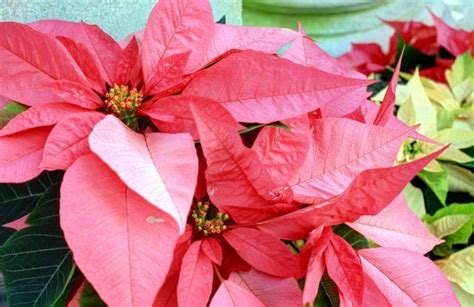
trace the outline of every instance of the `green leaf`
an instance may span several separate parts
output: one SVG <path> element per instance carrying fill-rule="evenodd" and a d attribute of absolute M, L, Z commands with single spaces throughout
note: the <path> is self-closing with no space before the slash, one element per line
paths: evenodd
<path fill-rule="evenodd" d="M 26 223 L 32 225 L 49 224 L 58 223 L 59 219 L 59 196 L 60 184 L 56 183 L 51 186 L 46 193 L 43 194 L 38 200 L 35 209 L 31 212 L 26 221 Z"/>
<path fill-rule="evenodd" d="M 428 223 L 428 227 L 433 234 L 439 238 L 444 238 L 448 246 L 455 244 L 467 243 L 472 233 L 472 227 L 474 223 L 474 203 L 468 203 L 466 204 L 452 204 L 436 212 L 433 216 L 427 215 L 424 217 L 424 221 Z"/>
<path fill-rule="evenodd" d="M 442 217 L 435 221 L 429 224 L 429 228 L 431 233 L 435 236 L 439 238 L 443 238 L 447 236 L 455 233 L 463 227 L 467 223 L 471 220 L 471 216 L 464 214 L 453 214 L 455 215 L 450 215 Z"/>
<path fill-rule="evenodd" d="M 0 269 L 4 276 L 7 298 L 10 306 L 52 306 L 63 293 L 74 273 L 74 265 L 72 254 L 65 241 L 57 217 L 54 221 L 51 217 L 41 215 L 41 212 L 47 212 L 44 208 L 46 202 L 56 209 L 56 214 L 59 207 L 59 201 L 58 184 L 45 191 L 40 199 L 41 205 L 37 212 L 32 213 L 35 218 L 30 221 L 34 225 L 19 231 L 12 235 L 0 249 Z"/>
<path fill-rule="evenodd" d="M 216 22 L 216 23 L 221 24 L 226 24 L 226 16 L 224 15 L 217 21 Z"/>
<path fill-rule="evenodd" d="M 435 194 L 443 204 L 446 200 L 448 189 L 448 174 L 446 170 L 444 170 L 441 172 L 431 172 L 426 170 L 422 170 L 417 176 L 424 181 L 427 185 Z"/>
<path fill-rule="evenodd" d="M 86 282 L 80 296 L 80 307 L 99 307 L 106 306 L 106 304 L 102 301 L 97 293 L 93 287 L 89 282 Z"/>
<path fill-rule="evenodd" d="M 10 228 L 4 227 L 0 227 L 0 245 L 3 245 L 8 239 L 8 238 L 16 232 L 15 230 Z"/>
<path fill-rule="evenodd" d="M 340 301 L 337 286 L 325 271 L 322 277 L 317 296 L 313 305 L 315 307 L 328 307 L 326 306 L 336 307 L 340 306 Z"/>
<path fill-rule="evenodd" d="M 462 55 L 457 57 L 455 61 L 450 70 L 446 70 L 446 77 L 456 99 L 461 101 L 467 98 L 474 90 L 474 58 L 472 58 L 469 51 L 468 51 Z"/>
<path fill-rule="evenodd" d="M 463 192 L 468 193 L 472 196 L 474 196 L 474 173 L 468 169 L 452 164 L 442 163 L 443 167 L 448 173 L 448 184 L 450 192 Z"/>
<path fill-rule="evenodd" d="M 464 291 L 462 287 L 455 283 L 451 283 L 456 296 L 460 303 L 462 307 L 472 307 L 472 302 L 474 302 L 474 294 L 469 293 L 466 291 Z"/>
<path fill-rule="evenodd" d="M 0 184 L 0 225 L 2 225 L 16 220 L 32 211 L 40 197 L 54 184 L 60 182 L 62 176 L 62 172 L 44 172 L 38 177 L 25 183 L 17 184 Z"/>
<path fill-rule="evenodd" d="M 20 113 L 27 109 L 22 105 L 15 102 L 11 102 L 6 105 L 1 111 L 0 109 L 0 129 L 4 127 L 11 120 Z"/>
<path fill-rule="evenodd" d="M 449 258 L 436 261 L 436 263 L 441 269 L 445 274 L 448 279 L 452 282 L 457 284 L 465 291 L 471 294 L 474 294 L 474 245 L 464 249 L 451 255 Z"/>
<path fill-rule="evenodd" d="M 445 207 L 446 205 L 440 201 L 433 191 L 428 187 L 427 187 L 423 189 L 423 193 L 425 204 L 426 210 L 428 214 L 434 214 L 439 210 Z"/>
<path fill-rule="evenodd" d="M 422 217 L 426 214 L 425 201 L 424 203 L 423 192 L 418 188 L 417 188 L 410 183 L 409 183 L 404 190 L 404 195 L 407 202 L 410 208 L 419 218 L 424 218 Z"/>
<path fill-rule="evenodd" d="M 4 106 L 4 110 L 8 112 L 13 113 L 15 116 L 23 112 L 27 109 L 27 107 L 23 105 L 13 101 Z"/>
<path fill-rule="evenodd" d="M 334 232 L 340 236 L 351 245 L 354 249 L 358 250 L 360 249 L 369 248 L 369 244 L 366 238 L 362 235 L 348 226 L 344 224 L 340 224 L 342 225 L 335 226 L 333 229 Z"/>

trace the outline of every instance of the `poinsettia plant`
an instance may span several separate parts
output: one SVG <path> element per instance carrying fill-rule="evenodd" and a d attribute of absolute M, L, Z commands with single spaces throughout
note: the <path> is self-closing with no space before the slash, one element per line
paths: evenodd
<path fill-rule="evenodd" d="M 284 29 L 243 27 L 214 24 L 210 4 L 204 0 L 162 0 L 154 7 L 145 29 L 118 43 L 95 25 L 54 20 L 39 21 L 30 24 L 0 23 L 0 95 L 13 102 L 6 106 L 5 126 L 0 130 L 0 169 L 2 212 L 0 262 L 10 305 L 60 306 L 77 304 L 93 287 L 102 301 L 111 306 L 296 306 L 337 300 L 341 305 L 368 306 L 411 305 L 459 305 L 451 286 L 439 268 L 425 255 L 442 241 L 432 235 L 407 205 L 402 192 L 412 178 L 447 148 L 409 127 L 393 115 L 400 61 L 380 107 L 368 100 L 367 86 L 373 82 L 326 54 L 300 28 L 298 32 Z M 398 152 L 408 137 L 434 143 L 432 152 L 395 166 Z M 20 217 L 28 226 L 15 232 Z M 325 287 L 329 282 L 335 290 L 329 295 Z"/>
<path fill-rule="evenodd" d="M 387 25 L 394 29 L 394 33 L 390 36 L 388 51 L 384 52 L 381 46 L 376 43 L 360 43 L 352 44 L 352 50 L 339 57 L 342 63 L 355 68 L 359 71 L 368 75 L 371 73 L 380 73 L 386 70 L 387 66 L 394 65 L 401 45 L 407 45 L 412 59 L 406 62 L 404 66 L 408 70 L 418 66 L 422 66 L 421 75 L 438 82 L 447 83 L 445 73 L 452 65 L 455 57 L 467 52 L 474 56 L 474 31 L 468 31 L 452 27 L 428 9 L 434 24 L 430 25 L 421 22 L 413 21 L 404 22 L 400 21 L 384 21 Z"/>

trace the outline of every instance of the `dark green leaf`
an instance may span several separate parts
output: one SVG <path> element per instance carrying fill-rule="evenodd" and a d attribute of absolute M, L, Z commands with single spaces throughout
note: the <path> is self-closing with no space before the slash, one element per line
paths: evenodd
<path fill-rule="evenodd" d="M 97 293 L 90 283 L 86 282 L 85 286 L 84 287 L 80 296 L 80 307 L 99 307 L 106 306 L 106 304 L 102 301 Z"/>
<path fill-rule="evenodd" d="M 448 174 L 446 170 L 444 170 L 441 172 L 432 172 L 424 170 L 418 174 L 418 178 L 422 179 L 438 198 L 441 203 L 445 203 L 448 191 Z"/>
<path fill-rule="evenodd" d="M 41 196 L 38 200 L 35 208 L 28 217 L 26 222 L 31 225 L 59 223 L 59 194 L 60 184 L 58 183 L 51 186 L 48 191 Z"/>
<path fill-rule="evenodd" d="M 224 15 L 215 23 L 220 24 L 226 24 L 226 15 Z"/>
<path fill-rule="evenodd" d="M 327 273 L 328 272 L 325 272 L 321 280 L 320 286 L 320 290 L 317 292 L 323 292 L 327 298 L 329 302 L 329 306 L 336 307 L 340 306 L 340 302 L 339 297 L 337 286 Z"/>
<path fill-rule="evenodd" d="M 17 184 L 0 184 L 0 225 L 2 225 L 16 220 L 32 211 L 40 197 L 54 184 L 60 182 L 62 176 L 62 172 L 44 172 L 38 177 L 25 183 Z"/>
<path fill-rule="evenodd" d="M 351 245 L 354 249 L 358 250 L 360 249 L 369 248 L 369 244 L 366 238 L 362 235 L 348 226 L 344 224 L 342 224 L 333 228 L 333 231 L 340 236 Z"/>
<path fill-rule="evenodd" d="M 17 232 L 10 237 L 0 249 L 0 269 L 3 273 L 9 306 L 52 306 L 63 294 L 74 273 L 74 265 L 72 254 L 65 241 L 62 231 L 59 226 L 58 219 L 54 220 L 51 215 L 51 210 L 46 210 L 46 203 L 57 210 L 53 213 L 57 214 L 59 194 L 57 183 L 40 195 L 40 205 L 32 214 L 33 218 L 29 221 L 34 225 Z"/>
<path fill-rule="evenodd" d="M 7 241 L 9 237 L 15 233 L 15 230 L 10 228 L 4 227 L 0 227 L 0 245 L 2 245 Z"/>

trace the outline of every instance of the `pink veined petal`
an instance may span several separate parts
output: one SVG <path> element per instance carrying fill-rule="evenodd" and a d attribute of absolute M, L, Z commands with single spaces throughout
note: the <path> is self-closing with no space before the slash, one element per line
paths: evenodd
<path fill-rule="evenodd" d="M 278 278 L 253 269 L 249 271 L 247 272 L 232 272 L 229 277 L 228 280 L 251 292 L 253 294 L 266 306 L 278 307 L 297 306 L 301 304 L 301 291 L 295 278 Z"/>
<path fill-rule="evenodd" d="M 169 275 L 164 283 L 161 287 L 155 300 L 153 304 L 154 307 L 178 307 L 177 294 L 177 287 L 179 279 L 179 272 Z"/>
<path fill-rule="evenodd" d="M 343 118 L 324 118 L 313 121 L 312 140 L 305 162 L 296 175 L 289 183 L 295 195 L 295 199 L 304 203 L 307 197 L 311 196 L 320 200 L 324 200 L 340 194 L 352 181 L 358 174 L 367 169 L 392 166 L 401 145 L 413 129 L 408 128 L 397 130 L 366 124 Z"/>
<path fill-rule="evenodd" d="M 223 253 L 221 244 L 216 238 L 208 237 L 210 238 L 205 238 L 202 242 L 201 248 L 203 252 L 207 255 L 210 260 L 219 265 L 223 264 L 222 263 L 223 257 Z"/>
<path fill-rule="evenodd" d="M 87 112 L 85 113 L 73 114 L 65 118 L 56 125 L 52 130 L 47 139 L 44 150 L 40 166 L 47 170 L 54 170 L 59 169 L 64 170 L 71 166 L 74 161 L 81 156 L 90 152 L 88 141 L 88 137 L 97 123 L 106 116 L 98 112 Z"/>
<path fill-rule="evenodd" d="M 306 66 L 317 68 L 321 70 L 343 76 L 361 79 L 366 79 L 366 76 L 351 69 L 343 65 L 336 59 L 331 56 L 323 50 L 308 36 L 306 34 L 301 24 L 299 24 L 299 31 L 300 35 L 294 40 L 291 43 L 290 47 L 284 52 L 283 57 L 292 61 L 292 62 Z"/>
<path fill-rule="evenodd" d="M 74 59 L 80 68 L 88 79 L 89 83 L 94 90 L 98 93 L 105 95 L 105 81 L 102 76 L 98 65 L 95 58 L 89 50 L 82 44 L 77 42 L 72 39 L 58 35 L 57 39 L 63 44 Z"/>
<path fill-rule="evenodd" d="M 388 302 L 388 300 L 387 299 L 374 282 L 364 271 L 364 297 L 363 301 L 365 306 L 389 307 L 393 306 Z"/>
<path fill-rule="evenodd" d="M 114 40 L 111 36 L 101 30 L 97 25 L 93 25 L 82 22 L 74 22 L 59 20 L 42 20 L 30 24 L 30 26 L 38 31 L 56 36 L 64 36 L 84 45 L 91 53 L 99 67 L 102 78 L 108 83 L 112 85 L 115 80 L 117 63 L 121 56 L 122 50 L 118 44 Z"/>
<path fill-rule="evenodd" d="M 266 28 L 217 24 L 216 23 L 214 34 L 200 66 L 203 67 L 215 59 L 229 51 L 234 49 L 241 50 L 245 50 L 249 49 L 263 52 L 271 54 L 275 53 L 287 43 L 300 36 L 300 34 L 292 30 L 281 28 Z"/>
<path fill-rule="evenodd" d="M 177 287 L 179 279 L 179 275 L 183 258 L 188 249 L 191 244 L 192 234 L 192 230 L 188 226 L 185 233 L 179 238 L 175 248 L 173 257 L 173 261 L 171 265 L 166 279 L 159 291 L 152 306 L 159 307 L 165 307 L 178 306 L 177 291 Z"/>
<path fill-rule="evenodd" d="M 325 250 L 324 255 L 325 262 L 328 274 L 338 287 L 339 295 L 342 299 L 341 305 L 346 306 L 363 306 L 364 280 L 363 271 L 359 257 L 354 249 L 343 239 L 337 235 L 333 234 L 327 247 Z"/>
<path fill-rule="evenodd" d="M 104 103 L 98 95 L 87 86 L 84 86 L 78 83 L 65 80 L 61 80 L 48 83 L 46 87 L 64 101 L 89 109 L 98 109 L 104 106 Z"/>
<path fill-rule="evenodd" d="M 371 81 L 343 77 L 293 63 L 285 59 L 259 52 L 248 50 L 232 54 L 197 75 L 185 88 L 184 94 L 194 95 L 211 98 L 223 104 L 236 120 L 240 122 L 267 123 L 283 120 L 305 114 L 316 109 L 338 97 L 359 88 L 366 87 Z"/>
<path fill-rule="evenodd" d="M 202 241 L 195 241 L 189 248 L 184 256 L 180 273 L 177 292 L 178 296 L 178 305 L 183 307 L 204 306 L 207 304 L 212 291 L 213 275 L 213 271 L 212 262 L 202 250 L 201 245 Z"/>
<path fill-rule="evenodd" d="M 255 307 L 266 307 L 254 294 L 242 287 L 231 281 L 225 280 L 221 284 L 211 301 L 209 307 L 248 307 L 250 306 Z"/>
<path fill-rule="evenodd" d="M 277 238 L 271 235 L 252 228 L 239 227 L 231 230 L 224 231 L 223 235 L 226 241 L 236 250 L 237 254 L 241 257 L 253 267 L 263 272 L 280 277 L 297 277 L 301 274 L 297 256 L 293 255 L 287 246 Z"/>
<path fill-rule="evenodd" d="M 403 49 L 398 61 L 397 65 L 393 74 L 386 92 L 381 105 L 373 122 L 374 125 L 386 126 L 386 125 L 389 120 L 393 115 L 395 102 L 396 102 L 396 97 L 395 95 L 398 82 L 399 75 L 404 49 Z"/>
<path fill-rule="evenodd" d="M 257 154 L 260 160 L 269 173 L 276 185 L 283 186 L 292 178 L 302 165 L 306 157 L 310 142 L 311 132 L 307 115 L 281 122 L 289 127 L 289 131 L 280 127 L 276 127 L 268 126 L 263 128 L 259 133 L 252 147 Z"/>
<path fill-rule="evenodd" d="M 387 299 L 391 306 L 460 306 L 452 289 L 450 284 L 441 270 L 429 259 L 416 253 L 403 249 L 383 247 L 379 248 L 359 250 L 359 253 L 364 271 L 367 277 L 371 279 Z"/>
<path fill-rule="evenodd" d="M 254 207 L 250 206 L 246 207 L 238 206 L 226 205 L 225 208 L 226 212 L 231 216 L 233 220 L 238 221 L 241 223 L 256 223 L 264 221 L 277 216 L 291 212 L 300 208 L 298 204 L 294 203 L 282 202 L 272 203 L 268 206 L 260 207 Z M 290 197 L 289 201 L 292 199 Z"/>
<path fill-rule="evenodd" d="M 149 78 L 145 84 L 145 95 L 153 95 L 158 94 L 164 92 L 169 89 L 176 87 L 184 82 L 184 70 L 188 59 L 192 51 L 186 51 L 188 52 L 174 54 L 162 59 L 155 68 L 152 72 Z"/>
<path fill-rule="evenodd" d="M 324 253 L 328 246 L 331 235 L 332 232 L 327 228 L 325 228 L 323 233 L 319 239 L 311 246 L 309 261 L 307 265 L 307 269 L 306 273 L 304 289 L 303 294 L 303 304 L 308 304 L 312 305 L 317 295 L 321 279 L 326 269 L 326 265 L 324 259 Z"/>
<path fill-rule="evenodd" d="M 225 211 L 226 205 L 231 205 L 245 207 L 263 207 L 269 204 L 268 199 L 272 199 L 271 189 L 276 187 L 258 158 L 257 154 L 243 145 L 238 131 L 241 127 L 221 105 L 215 102 L 200 103 L 196 101 L 191 104 L 191 108 L 199 133 L 201 142 L 207 165 L 206 174 L 208 195 L 216 206 Z"/>
<path fill-rule="evenodd" d="M 363 104 L 357 108 L 353 111 L 344 115 L 343 118 L 344 118 L 356 121 L 363 123 L 367 123 L 366 122 L 364 114 L 366 113 L 366 106 Z"/>
<path fill-rule="evenodd" d="M 190 107 L 191 102 L 198 101 L 203 104 L 213 102 L 209 99 L 201 97 L 184 95 L 175 95 L 152 101 L 145 103 L 139 111 L 142 114 L 148 116 L 155 126 L 164 132 L 171 133 L 176 133 L 187 132 L 191 134 L 194 139 L 199 139 L 198 131 Z"/>
<path fill-rule="evenodd" d="M 51 128 L 49 127 L 40 127 L 16 133 L 12 135 L 0 137 L 0 182 L 5 183 L 19 183 L 28 181 L 38 176 L 43 170 L 39 167 L 45 143 Z"/>
<path fill-rule="evenodd" d="M 49 104 L 32 106 L 8 122 L 8 124 L 0 130 L 0 136 L 4 136 L 9 135 L 26 130 L 34 128 L 54 125 L 66 117 L 72 114 L 85 112 L 89 111 L 78 106 L 65 103 L 51 103 Z"/>
<path fill-rule="evenodd" d="M 140 81 L 141 73 L 141 61 L 139 51 L 139 46 L 136 38 L 133 36 L 130 41 L 125 47 L 120 59 L 118 61 L 116 71 L 116 75 L 114 79 L 117 84 L 126 84 L 130 81 L 132 87 L 136 87 Z"/>
<path fill-rule="evenodd" d="M 66 80 L 83 85 L 87 85 L 88 81 L 72 57 L 61 43 L 53 37 L 38 32 L 25 25 L 11 22 L 2 22 L 0 25 L 0 66 L 4 70 L 0 77 L 0 95 L 8 97 L 24 104 L 31 105 L 64 101 L 48 88 L 48 84 L 61 80 Z"/>
<path fill-rule="evenodd" d="M 145 82 L 149 80 L 154 70 L 159 66 L 161 61 L 173 55 L 191 51 L 187 64 L 189 73 L 196 70 L 207 49 L 213 34 L 214 26 L 212 11 L 208 0 L 161 0 L 154 8 L 151 13 L 144 31 L 142 46 L 142 55 L 143 71 Z"/>
<path fill-rule="evenodd" d="M 299 24 L 299 31 L 301 35 L 293 41 L 287 51 L 283 54 L 283 58 L 288 59 L 295 63 L 310 67 L 316 68 L 326 72 L 336 74 L 341 76 L 359 79 L 366 79 L 366 76 L 347 67 L 321 49 L 304 31 L 301 24 Z M 366 88 L 360 88 L 341 96 L 326 104 L 321 107 L 321 112 L 324 117 L 339 117 L 353 111 L 362 104 L 368 95 Z"/>
<path fill-rule="evenodd" d="M 173 251 L 179 235 L 179 229 L 173 218 L 150 204 L 124 185 L 117 175 L 93 154 L 80 157 L 66 172 L 60 191 L 60 221 L 66 240 L 74 255 L 74 259 L 81 271 L 92 284 L 104 301 L 111 306 L 151 306 L 160 287 L 164 281 L 173 258 Z"/>
<path fill-rule="evenodd" d="M 127 127 L 115 116 L 109 115 L 95 126 L 89 138 L 89 144 L 92 151 L 96 154 L 116 172 L 126 185 L 153 205 L 172 216 L 177 222 L 182 233 L 184 230 L 196 184 L 198 169 L 198 161 L 193 140 L 189 134 L 176 134 L 154 133 L 138 134 Z"/>
<path fill-rule="evenodd" d="M 297 240 L 302 238 L 314 229 L 322 225 L 335 225 L 347 222 L 353 222 L 362 216 L 367 215 L 373 215 L 377 214 L 387 206 L 400 194 L 408 182 L 432 160 L 445 150 L 446 146 L 428 155 L 412 162 L 392 167 L 370 169 L 364 171 L 357 176 L 346 190 L 340 195 L 328 200 L 290 213 L 285 215 L 262 222 L 257 225 L 260 230 L 273 234 L 280 239 Z M 312 197 L 308 197 L 308 203 L 314 201 Z M 287 225 L 292 225 L 292 227 L 287 227 Z"/>
<path fill-rule="evenodd" d="M 368 215 L 361 217 L 353 223 L 348 223 L 349 226 L 378 244 L 383 247 L 389 247 L 404 248 L 408 250 L 422 254 L 429 252 L 435 246 L 444 242 L 438 239 L 431 234 L 417 216 L 409 209 L 402 193 L 389 205 L 379 213 L 373 216 Z"/>

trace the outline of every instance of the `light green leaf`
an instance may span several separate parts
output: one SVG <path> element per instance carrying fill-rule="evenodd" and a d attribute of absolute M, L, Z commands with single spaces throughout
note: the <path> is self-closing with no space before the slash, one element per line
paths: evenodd
<path fill-rule="evenodd" d="M 446 170 L 442 170 L 441 172 L 434 172 L 423 170 L 417 176 L 422 179 L 435 194 L 443 204 L 446 200 L 448 189 L 448 174 Z"/>
<path fill-rule="evenodd" d="M 453 128 L 456 128 L 468 131 L 473 131 L 474 129 L 474 108 L 472 103 L 467 105 L 462 108 L 462 113 L 457 115 L 455 119 L 453 124 Z"/>
<path fill-rule="evenodd" d="M 408 88 L 406 84 L 398 84 L 396 90 L 396 105 L 401 105 L 407 100 L 409 96 L 409 92 Z M 383 89 L 375 95 L 370 98 L 372 101 L 381 102 L 382 102 L 385 95 L 388 87 L 386 87 Z"/>
<path fill-rule="evenodd" d="M 474 294 L 471 294 L 466 291 L 456 283 L 451 283 L 452 286 L 457 298 L 459 301 L 462 307 L 472 307 L 472 302 L 474 302 Z"/>
<path fill-rule="evenodd" d="M 426 93 L 431 101 L 436 103 L 443 107 L 444 109 L 453 111 L 460 108 L 460 102 L 456 100 L 452 94 L 450 89 L 447 85 L 434 81 L 430 79 L 421 77 L 420 79 Z"/>
<path fill-rule="evenodd" d="M 413 125 L 417 124 L 417 121 L 415 108 L 411 96 L 408 96 L 407 100 L 402 104 L 398 110 L 397 116 L 398 118 L 409 126 L 413 126 Z"/>
<path fill-rule="evenodd" d="M 413 76 L 407 84 L 413 104 L 414 111 L 416 119 L 415 122 L 421 125 L 419 132 L 424 134 L 436 131 L 436 124 L 437 114 L 436 109 L 429 99 L 428 95 L 425 91 L 421 82 L 418 69 Z"/>
<path fill-rule="evenodd" d="M 427 215 L 422 219 L 427 223 L 430 230 L 437 238 L 445 238 L 447 245 L 462 243 L 467 243 L 472 232 L 472 226 L 474 223 L 474 203 L 466 203 L 464 204 L 451 204 L 448 206 L 439 210 L 432 216 Z"/>
<path fill-rule="evenodd" d="M 424 201 L 423 192 L 418 188 L 417 188 L 410 183 L 405 187 L 404 191 L 404 195 L 409 206 L 412 211 L 420 218 L 422 218 L 426 213 L 425 203 Z"/>
<path fill-rule="evenodd" d="M 443 163 L 443 167 L 448 173 L 448 186 L 450 191 L 455 192 L 463 192 L 468 193 L 472 196 L 474 196 L 474 173 L 467 169 L 453 164 Z"/>
<path fill-rule="evenodd" d="M 440 107 L 437 111 L 437 127 L 438 131 L 445 129 L 448 129 L 453 127 L 455 116 L 454 112 L 452 111 L 441 108 Z"/>
<path fill-rule="evenodd" d="M 446 275 L 449 280 L 454 283 L 458 284 L 462 289 L 470 294 L 474 294 L 474 245 L 464 249 L 451 255 L 451 256 L 446 259 L 435 261 L 436 263 Z"/>
<path fill-rule="evenodd" d="M 468 97 L 474 90 L 474 58 L 472 58 L 470 52 L 468 51 L 462 55 L 457 57 L 455 61 L 450 70 L 446 70 L 446 77 L 449 84 L 457 100 L 461 101 Z"/>
<path fill-rule="evenodd" d="M 434 137 L 437 141 L 446 144 L 450 143 L 454 147 L 461 149 L 469 147 L 474 146 L 474 131 L 468 131 L 454 128 L 452 129 L 445 129 L 436 133 Z"/>
<path fill-rule="evenodd" d="M 464 214 L 458 214 L 454 215 L 445 216 L 439 219 L 428 225 L 431 233 L 438 238 L 443 238 L 447 236 L 455 233 L 462 228 L 465 224 L 471 220 L 472 216 Z"/>

